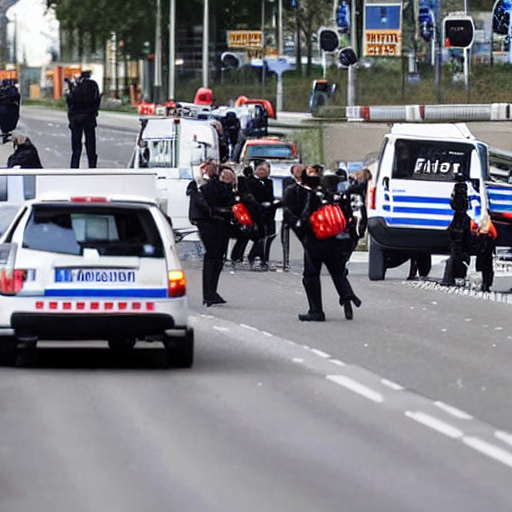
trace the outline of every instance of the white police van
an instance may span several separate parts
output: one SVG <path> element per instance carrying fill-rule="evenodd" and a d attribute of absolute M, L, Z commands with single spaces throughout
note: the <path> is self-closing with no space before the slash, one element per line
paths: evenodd
<path fill-rule="evenodd" d="M 35 176 L 35 198 L 25 202 L 0 239 L 0 365 L 9 366 L 16 364 L 17 350 L 20 343 L 35 347 L 40 340 L 106 340 L 112 349 L 124 351 L 131 349 L 137 341 L 163 342 L 167 364 L 177 367 L 190 367 L 193 362 L 194 336 L 188 320 L 186 280 L 177 251 L 172 226 L 154 198 L 156 191 L 156 173 L 120 170 L 88 170 L 87 174 L 61 170 L 8 170 L 10 175 Z"/>
<path fill-rule="evenodd" d="M 171 116 L 155 116 L 141 118 L 139 130 L 133 152 L 128 164 L 128 168 L 147 169 L 157 172 L 157 196 L 164 205 L 164 209 L 171 218 L 176 229 L 184 231 L 197 229 L 189 223 L 188 215 L 189 200 L 186 194 L 186 188 L 192 179 L 200 177 L 199 165 L 209 158 L 220 163 L 220 144 L 219 133 L 214 120 Z"/>
<path fill-rule="evenodd" d="M 374 280 L 385 279 L 386 269 L 398 266 L 415 254 L 448 254 L 449 248 L 448 227 L 453 217 L 450 201 L 456 175 L 462 173 L 472 185 L 471 201 L 475 217 L 490 212 L 499 234 L 498 245 L 512 246 L 511 223 L 507 216 L 512 213 L 512 186 L 493 181 L 489 173 L 488 146 L 474 137 L 463 123 L 440 123 L 430 124 L 399 123 L 393 125 L 390 132 L 385 135 L 379 156 L 377 169 L 369 185 L 367 198 L 369 242 L 369 279 Z M 429 266 L 419 269 L 423 276 L 431 270 Z"/>

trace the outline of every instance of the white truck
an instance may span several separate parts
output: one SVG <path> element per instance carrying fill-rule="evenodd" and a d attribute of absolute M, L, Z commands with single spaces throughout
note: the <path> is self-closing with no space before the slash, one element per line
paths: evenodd
<path fill-rule="evenodd" d="M 208 158 L 220 162 L 220 145 L 219 128 L 214 120 L 179 117 L 146 117 L 140 119 L 140 126 L 135 145 L 128 167 L 138 169 L 145 168 L 157 171 L 158 201 L 167 205 L 163 208 L 171 218 L 175 229 L 182 231 L 195 229 L 188 220 L 188 207 L 189 201 L 186 195 L 186 187 L 193 178 L 199 176 L 199 165 Z"/>

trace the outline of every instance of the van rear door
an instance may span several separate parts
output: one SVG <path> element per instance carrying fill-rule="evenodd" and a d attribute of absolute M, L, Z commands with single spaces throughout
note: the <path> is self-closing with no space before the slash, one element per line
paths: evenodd
<path fill-rule="evenodd" d="M 447 228 L 453 216 L 453 211 L 450 206 L 450 199 L 456 175 L 462 172 L 469 180 L 473 152 L 475 148 L 474 144 L 417 139 L 397 138 L 395 142 L 394 158 L 389 182 L 384 184 L 381 200 L 383 215 L 388 226 L 398 227 L 443 230 Z"/>

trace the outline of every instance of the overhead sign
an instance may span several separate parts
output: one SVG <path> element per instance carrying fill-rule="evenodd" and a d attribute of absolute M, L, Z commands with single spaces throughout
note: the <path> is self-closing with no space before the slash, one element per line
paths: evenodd
<path fill-rule="evenodd" d="M 229 48 L 249 50 L 261 50 L 263 47 L 263 38 L 261 30 L 232 30 L 227 32 L 227 43 Z"/>
<path fill-rule="evenodd" d="M 402 2 L 378 3 L 371 3 L 366 0 L 364 12 L 364 34 L 363 55 L 371 57 L 400 57 L 402 53 L 402 30 L 401 26 L 402 8 Z"/>

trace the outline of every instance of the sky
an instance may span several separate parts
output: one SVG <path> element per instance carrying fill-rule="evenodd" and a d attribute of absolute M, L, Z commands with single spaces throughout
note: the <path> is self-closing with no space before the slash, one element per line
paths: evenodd
<path fill-rule="evenodd" d="M 45 0 L 18 0 L 17 3 L 7 10 L 7 17 L 11 22 L 8 26 L 8 32 L 11 43 L 13 41 L 15 32 L 14 27 L 16 25 L 17 39 L 17 59 L 19 63 L 25 62 L 29 67 L 38 67 L 48 65 L 51 61 L 51 50 L 59 52 L 59 25 L 53 12 L 46 13 Z"/>

